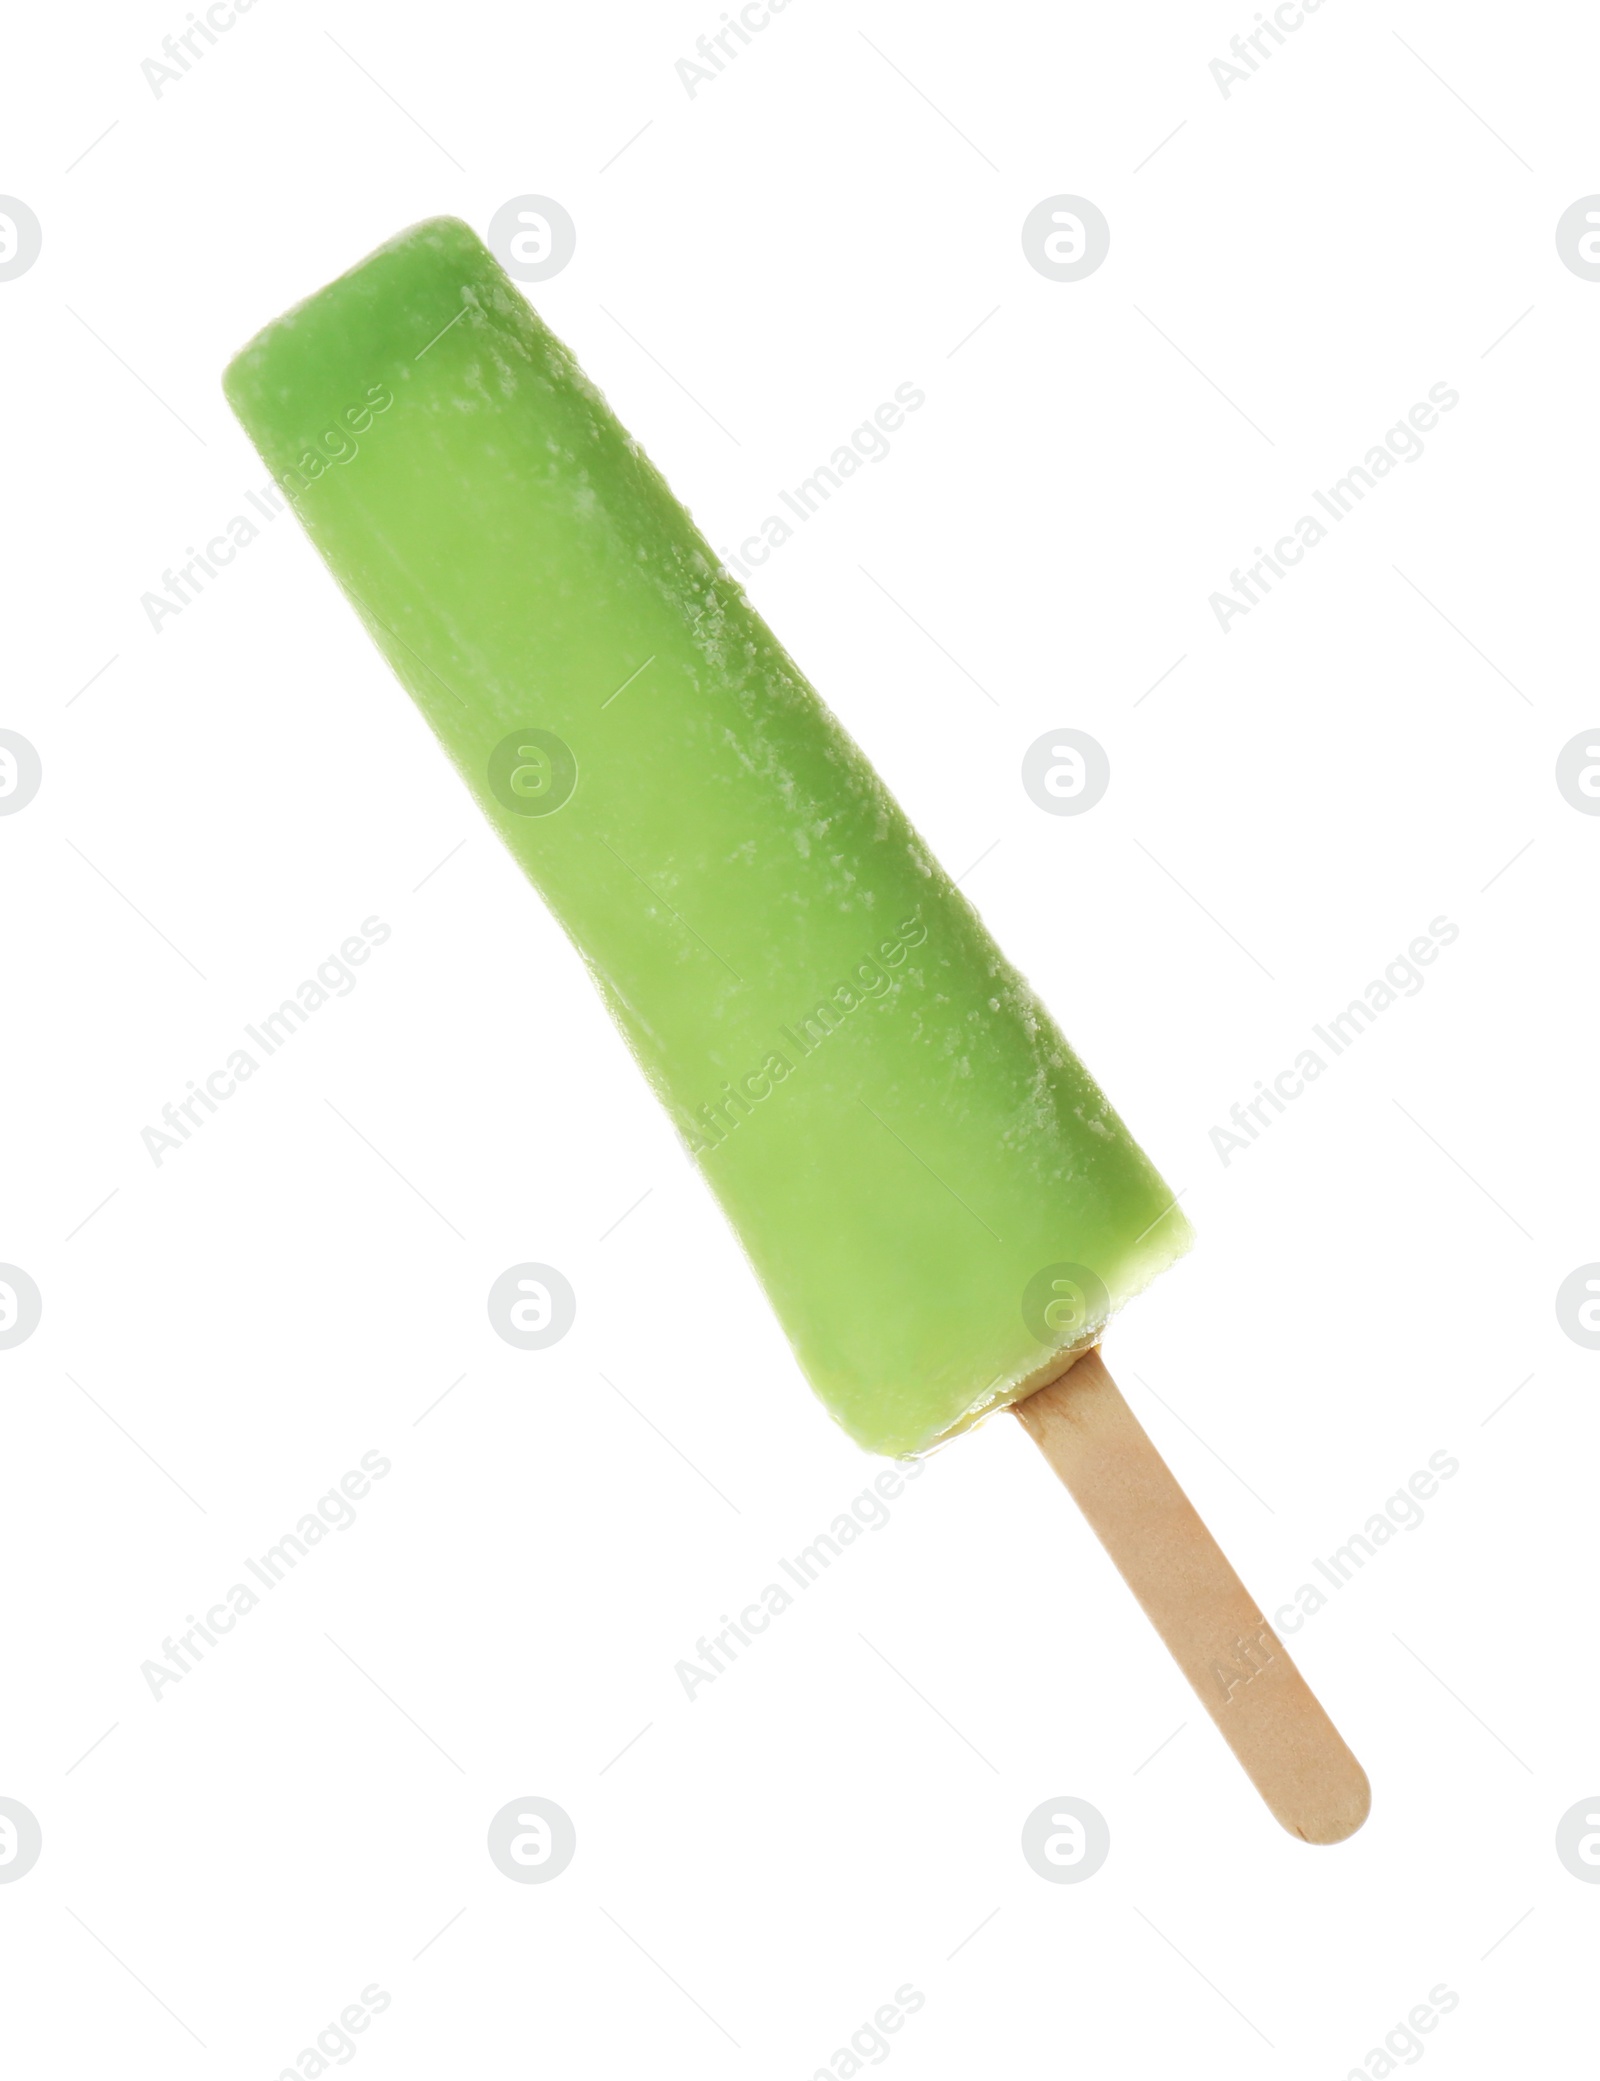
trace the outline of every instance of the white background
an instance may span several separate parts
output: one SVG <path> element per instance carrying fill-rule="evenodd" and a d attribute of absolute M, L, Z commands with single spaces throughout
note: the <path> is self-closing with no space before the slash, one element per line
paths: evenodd
<path fill-rule="evenodd" d="M 393 2000 L 354 2045 L 364 2074 L 813 2075 L 907 1982 L 926 2002 L 887 2043 L 896 2075 L 1346 2076 L 1441 1982 L 1460 2002 L 1420 2044 L 1433 2074 L 1574 2073 L 1600 1895 L 1557 1861 L 1556 1821 L 1600 1788 L 1591 1632 L 1597 1358 L 1557 1327 L 1556 1286 L 1596 1256 L 1593 888 L 1600 827 L 1556 792 L 1557 751 L 1597 721 L 1593 587 L 1600 291 L 1557 260 L 1556 218 L 1592 190 L 1597 27 L 1584 9 L 1328 3 L 1225 99 L 1209 71 L 1253 7 L 963 11 L 797 0 L 692 98 L 674 71 L 720 8 L 259 3 L 158 98 L 140 74 L 185 8 L 25 9 L 7 27 L 0 180 L 44 225 L 42 258 L 0 291 L 7 467 L 3 723 L 39 748 L 44 787 L 1 831 L 9 1002 L 3 1257 L 39 1282 L 43 1324 L 0 1360 L 5 1675 L 0 1790 L 39 1816 L 44 1856 L 0 1897 L 8 2065 L 31 2076 L 278 2076 L 373 1981 Z M 156 635 L 140 601 L 266 477 L 219 393 L 223 362 L 259 325 L 412 220 L 551 194 L 578 224 L 575 260 L 534 296 L 719 547 L 740 539 L 906 380 L 928 403 L 752 583 L 752 596 L 957 874 L 1061 1023 L 1186 1203 L 1200 1242 L 1114 1331 L 1111 1369 L 1269 1613 L 1439 1450 L 1460 1472 L 1294 1639 L 1295 1654 L 1373 1777 L 1373 1818 L 1349 1844 L 1313 1852 L 1275 1827 L 1020 1428 L 1002 1419 L 939 1456 L 874 1533 L 692 1704 L 673 1671 L 877 1472 L 816 1408 L 721 1218 L 610 1029 L 577 959 L 515 872 L 287 516 Z M 371 914 L 393 928 L 358 980 L 159 1168 L 140 1134 Z M 1222 634 L 1207 599 L 1441 381 L 1461 403 L 1260 608 Z M 371 1449 L 393 1461 L 358 1513 L 157 1703 L 139 1669 Z M 1225 1167 L 1210 1133 L 1440 914 L 1460 938 L 1329 1073 Z M 524 1258 L 558 1265 L 578 1292 L 577 1327 L 547 1353 L 513 1352 L 487 1323 L 490 1280 Z M 534 1793 L 572 1814 L 578 1855 L 557 1882 L 513 1886 L 484 1852 L 489 1816 Z M 1112 1854 L 1090 1882 L 1048 1886 L 1019 1854 L 1023 1817 L 1069 1793 L 1107 1815 Z M 1061 726 L 1103 742 L 1113 782 L 1090 815 L 1047 817 L 1021 791 L 1023 751 Z M 1070 286 L 1030 270 L 1018 234 L 1035 202 L 1086 194 L 1112 225 L 1107 264 Z"/>

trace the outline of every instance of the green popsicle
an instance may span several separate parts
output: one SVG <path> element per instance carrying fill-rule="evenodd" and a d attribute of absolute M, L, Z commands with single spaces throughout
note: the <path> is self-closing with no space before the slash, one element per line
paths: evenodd
<path fill-rule="evenodd" d="M 603 400 L 464 223 L 442 218 L 412 228 L 262 332 L 227 370 L 228 397 L 336 577 L 502 838 L 575 942 L 619 1026 L 733 1225 L 819 1398 L 855 1440 L 881 1454 L 920 1453 L 1003 1405 L 1015 1404 L 1281 1821 L 1306 1840 L 1337 1841 L 1366 1813 L 1366 1779 L 1120 1397 L 1093 1349 L 1109 1316 L 1187 1248 L 1191 1233 L 1171 1194 L 1051 1020 Z"/>
<path fill-rule="evenodd" d="M 1189 1227 L 1165 1186 L 1042 1008 L 604 402 L 466 225 L 444 218 L 408 231 L 259 335 L 226 372 L 228 397 L 321 552 L 502 837 L 582 952 L 612 1012 L 734 1226 L 818 1395 L 858 1442 L 884 1454 L 920 1451 L 1021 1392 L 1065 1331 L 1084 1338 L 1186 1246 Z M 1035 1276 L 1065 1262 L 1095 1275 L 1028 1305 Z"/>

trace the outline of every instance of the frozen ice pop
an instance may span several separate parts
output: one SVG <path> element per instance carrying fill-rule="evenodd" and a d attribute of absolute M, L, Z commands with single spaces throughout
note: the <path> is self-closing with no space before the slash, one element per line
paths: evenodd
<path fill-rule="evenodd" d="M 341 586 L 499 834 L 576 944 L 617 1023 L 733 1226 L 819 1398 L 854 1439 L 877 1453 L 918 1454 L 1011 1403 L 1077 1494 L 1083 1427 L 1041 1420 L 1047 1411 L 1101 1406 L 1066 1370 L 1096 1346 L 1109 1318 L 1188 1246 L 1191 1231 L 1173 1196 L 1052 1021 L 598 393 L 465 224 L 445 218 L 415 226 L 261 332 L 226 371 L 227 396 Z M 1280 1648 L 1220 1700 L 1219 1722 L 1253 1723 L 1247 1690 L 1283 1692 L 1355 1766 Z M 1128 1476 L 1134 1439 L 1188 1507 L 1101 1367 L 1104 1386 L 1131 1427 L 1086 1489 L 1088 1514 Z M 1173 1553 L 1145 1586 L 1111 1549 L 1182 1662 L 1206 1642 L 1176 1645 L 1158 1610 Z M 1254 1628 L 1261 1618 L 1213 1547 Z M 1188 1603 L 1173 1625 L 1196 1635 Z"/>

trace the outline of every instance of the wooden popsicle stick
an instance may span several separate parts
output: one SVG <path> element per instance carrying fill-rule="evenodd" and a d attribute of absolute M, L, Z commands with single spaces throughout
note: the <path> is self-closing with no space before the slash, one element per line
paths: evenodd
<path fill-rule="evenodd" d="M 1269 1808 L 1285 1829 L 1310 1843 L 1329 1844 L 1344 1840 L 1361 1826 L 1371 1806 L 1368 1779 L 1132 1412 L 1101 1360 L 1096 1347 L 1012 1409 L 1074 1499 Z"/>

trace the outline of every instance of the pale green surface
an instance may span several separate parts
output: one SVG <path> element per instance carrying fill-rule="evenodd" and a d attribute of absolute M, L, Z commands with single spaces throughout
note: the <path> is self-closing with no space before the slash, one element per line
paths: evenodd
<path fill-rule="evenodd" d="M 923 1449 L 1017 1389 L 1050 1355 L 1022 1318 L 1024 1288 L 1060 1260 L 1090 1267 L 1118 1306 L 1188 1246 L 1189 1224 L 1106 1100 L 852 744 L 711 554 L 689 516 L 468 227 L 448 218 L 416 226 L 258 336 L 226 372 L 227 394 L 319 549 L 500 834 L 580 949 L 624 1034 L 732 1222 L 819 1397 L 862 1445 L 894 1455 Z M 509 733 L 553 732 L 576 756 L 576 790 L 553 814 L 513 815 L 489 786 L 488 759 Z M 524 790 L 545 770 L 517 750 Z"/>

